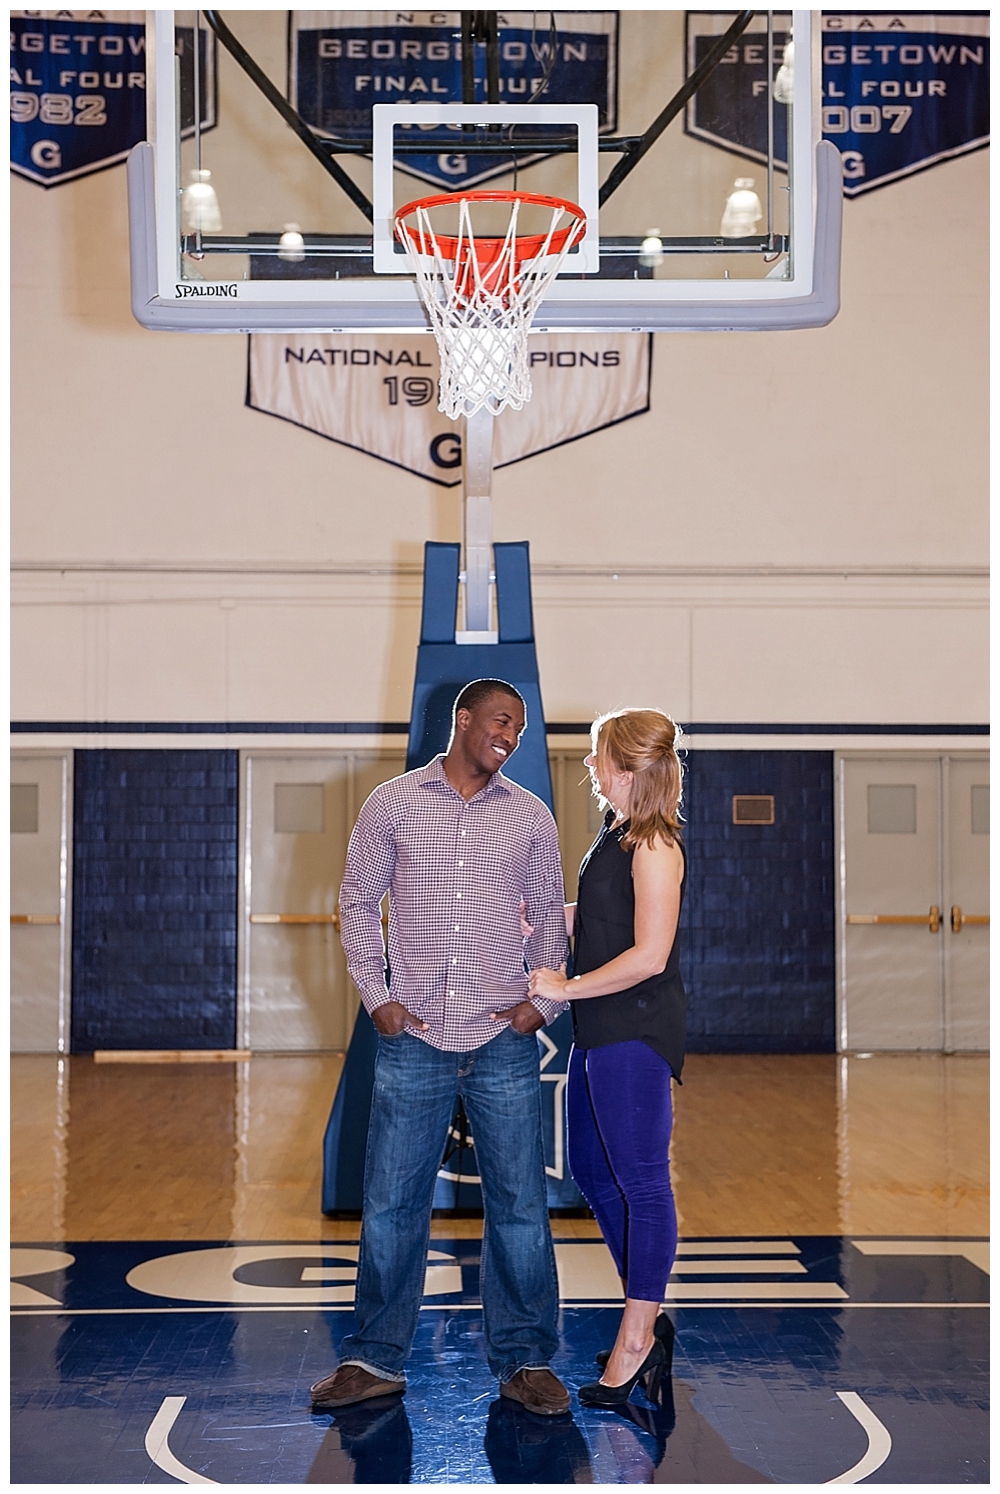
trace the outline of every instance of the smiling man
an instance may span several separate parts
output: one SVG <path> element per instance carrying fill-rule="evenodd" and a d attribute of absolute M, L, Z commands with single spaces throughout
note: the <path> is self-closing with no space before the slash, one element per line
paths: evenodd
<path fill-rule="evenodd" d="M 467 685 L 456 699 L 448 753 L 379 787 L 365 802 L 350 840 L 340 900 L 341 932 L 350 972 L 378 1032 L 378 1043 L 367 1154 L 354 1330 L 344 1343 L 338 1370 L 312 1387 L 313 1405 L 330 1409 L 402 1391 L 423 1289 L 434 1187 L 457 1097 L 462 1096 L 475 1142 L 485 1213 L 480 1279 L 487 1359 L 503 1394 L 542 1416 L 568 1411 L 570 1396 L 548 1366 L 557 1346 L 557 1280 L 546 1203 L 537 1030 L 565 1009 L 564 1003 L 528 998 L 526 967 L 558 969 L 567 956 L 563 882 L 555 822 L 545 804 L 501 773 L 525 727 L 525 701 L 507 682 L 485 679 Z M 380 908 L 389 892 L 388 951 L 383 944 Z"/>

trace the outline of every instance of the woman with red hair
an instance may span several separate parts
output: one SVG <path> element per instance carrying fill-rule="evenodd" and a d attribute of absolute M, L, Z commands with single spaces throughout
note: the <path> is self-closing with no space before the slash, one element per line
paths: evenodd
<path fill-rule="evenodd" d="M 604 1369 L 600 1381 L 579 1388 L 583 1404 L 611 1407 L 623 1403 L 640 1380 L 652 1400 L 671 1359 L 673 1324 L 660 1310 L 676 1249 L 677 1223 L 669 1170 L 673 1078 L 679 1081 L 684 1057 L 686 998 L 680 974 L 677 932 L 684 886 L 685 856 L 678 823 L 683 775 L 677 749 L 679 731 L 670 717 L 657 710 L 624 710 L 598 719 L 592 729 L 593 750 L 586 759 L 596 796 L 607 809 L 603 826 L 582 865 L 573 921 L 573 974 L 537 969 L 530 978 L 529 995 L 572 1002 L 574 1037 L 567 1087 L 568 1156 L 572 1174 L 594 1212 L 624 1285 L 625 1309 L 613 1349 L 597 1357 Z"/>

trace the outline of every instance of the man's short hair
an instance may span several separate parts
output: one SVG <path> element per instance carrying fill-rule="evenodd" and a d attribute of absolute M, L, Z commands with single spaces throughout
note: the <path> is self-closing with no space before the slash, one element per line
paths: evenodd
<path fill-rule="evenodd" d="M 526 703 L 518 690 L 506 681 L 486 678 L 476 680 L 466 685 L 455 699 L 453 710 L 453 725 L 457 718 L 457 712 L 461 709 L 472 711 L 494 694 L 501 694 L 519 701 L 526 712 Z"/>

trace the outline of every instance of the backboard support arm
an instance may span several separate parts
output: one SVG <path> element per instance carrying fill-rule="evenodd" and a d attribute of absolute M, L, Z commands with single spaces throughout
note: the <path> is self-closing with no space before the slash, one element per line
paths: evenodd
<path fill-rule="evenodd" d="M 732 24 L 636 143 L 627 149 L 601 188 L 599 202 L 602 207 L 644 156 L 697 90 L 713 72 L 733 43 L 749 26 L 755 13 L 752 9 L 741 12 Z"/>
<path fill-rule="evenodd" d="M 322 143 L 229 29 L 217 11 L 207 9 L 204 14 L 207 23 L 221 43 L 268 101 L 369 222 L 373 220 L 372 204 L 364 193 L 338 163 L 323 147 Z"/>

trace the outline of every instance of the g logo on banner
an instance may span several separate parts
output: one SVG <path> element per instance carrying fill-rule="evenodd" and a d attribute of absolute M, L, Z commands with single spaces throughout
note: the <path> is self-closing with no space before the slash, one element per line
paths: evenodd
<path fill-rule="evenodd" d="M 31 146 L 30 157 L 33 163 L 47 170 L 56 170 L 62 165 L 62 157 L 60 147 L 56 142 L 49 140 L 38 140 Z"/>
<path fill-rule="evenodd" d="M 453 469 L 459 467 L 462 461 L 461 439 L 457 433 L 447 432 L 435 436 L 429 447 L 429 454 L 432 462 L 439 467 L 446 469 Z"/>

